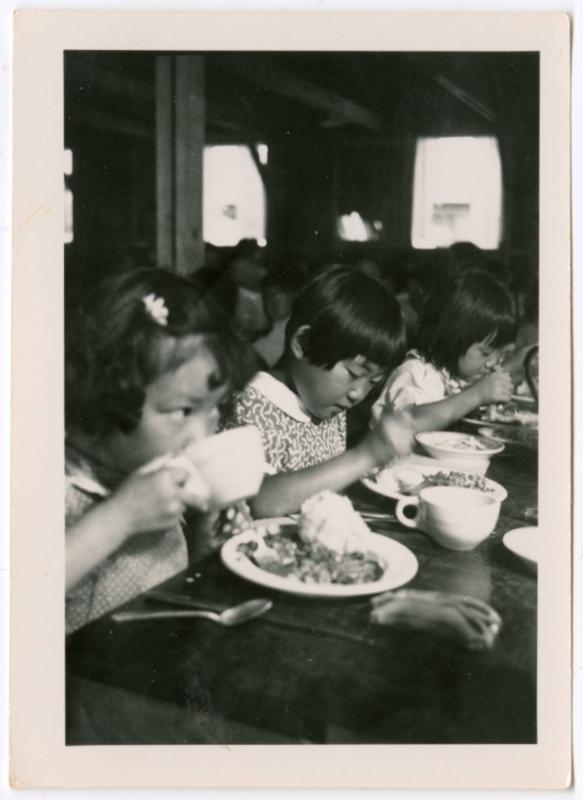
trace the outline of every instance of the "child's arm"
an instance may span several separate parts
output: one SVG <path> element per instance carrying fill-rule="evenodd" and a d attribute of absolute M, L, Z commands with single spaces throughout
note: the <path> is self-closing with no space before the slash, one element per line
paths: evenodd
<path fill-rule="evenodd" d="M 272 517 L 297 512 L 304 501 L 314 494 L 324 490 L 339 491 L 361 478 L 369 472 L 398 455 L 404 455 L 410 451 L 412 443 L 412 429 L 410 416 L 406 413 L 395 416 L 386 411 L 380 418 L 377 424 L 358 445 L 328 462 L 301 470 L 276 474 L 265 478 L 258 495 L 249 502 L 255 517 Z"/>
<path fill-rule="evenodd" d="M 180 492 L 188 474 L 185 470 L 166 468 L 146 475 L 135 473 L 128 478 L 113 495 L 89 511 L 66 531 L 66 591 L 70 590 L 84 577 L 124 544 L 132 536 L 141 533 L 169 530 L 179 523 L 184 507 Z"/>
<path fill-rule="evenodd" d="M 505 371 L 497 370 L 482 377 L 474 384 L 458 393 L 439 401 L 413 406 L 408 409 L 413 417 L 415 431 L 420 432 L 444 429 L 475 410 L 478 406 L 493 403 L 507 402 L 512 398 L 513 384 L 511 377 Z"/>

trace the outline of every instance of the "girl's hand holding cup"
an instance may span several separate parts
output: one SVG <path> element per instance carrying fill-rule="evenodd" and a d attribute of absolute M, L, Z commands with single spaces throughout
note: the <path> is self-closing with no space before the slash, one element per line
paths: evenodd
<path fill-rule="evenodd" d="M 157 532 L 169 530 L 179 524 L 186 505 L 185 486 L 190 477 L 190 472 L 183 468 L 168 465 L 151 472 L 137 472 L 130 475 L 110 500 L 116 503 L 123 517 L 128 538 L 136 534 Z"/>
<path fill-rule="evenodd" d="M 510 401 L 514 390 L 514 385 L 510 374 L 506 371 L 497 367 L 496 369 L 478 380 L 475 385 L 479 398 L 479 405 L 483 405 L 493 403 L 504 403 Z"/>

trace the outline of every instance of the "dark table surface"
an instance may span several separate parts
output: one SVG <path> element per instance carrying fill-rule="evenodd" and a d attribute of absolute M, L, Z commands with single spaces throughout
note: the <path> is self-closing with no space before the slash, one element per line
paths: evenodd
<path fill-rule="evenodd" d="M 249 584 L 228 572 L 215 553 L 164 584 L 164 588 L 227 606 L 258 595 L 272 598 L 275 607 L 263 617 L 239 628 L 225 628 L 201 619 L 171 619 L 116 623 L 106 616 L 70 636 L 67 643 L 67 744 L 149 743 L 153 744 L 192 743 L 251 744 L 282 743 L 532 743 L 536 741 L 537 575 L 502 545 L 503 533 L 525 525 L 524 509 L 537 506 L 537 454 L 531 450 L 511 448 L 493 460 L 487 476 L 503 484 L 509 492 L 495 532 L 473 551 L 457 552 L 440 548 L 421 532 L 406 530 L 394 521 L 371 524 L 372 528 L 408 546 L 416 555 L 420 568 L 408 587 L 470 595 L 490 603 L 503 618 L 502 629 L 492 650 L 473 653 L 436 635 L 370 625 L 370 598 L 322 600 L 274 592 Z M 395 503 L 356 484 L 348 493 L 358 509 L 392 512 Z M 126 608 L 158 607 L 145 596 L 129 603 Z"/>

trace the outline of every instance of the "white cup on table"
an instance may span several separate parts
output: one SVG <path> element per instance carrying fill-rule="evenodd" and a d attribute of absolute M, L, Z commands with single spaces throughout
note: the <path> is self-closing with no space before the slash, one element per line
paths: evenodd
<path fill-rule="evenodd" d="M 471 550 L 483 541 L 495 528 L 500 512 L 501 501 L 490 494 L 475 489 L 447 486 L 438 486 L 422 489 L 418 496 L 399 500 L 396 509 L 396 516 L 400 523 L 406 527 L 421 530 L 427 534 L 439 545 L 454 550 Z M 406 508 L 416 508 L 415 516 L 411 518 L 405 515 Z"/>

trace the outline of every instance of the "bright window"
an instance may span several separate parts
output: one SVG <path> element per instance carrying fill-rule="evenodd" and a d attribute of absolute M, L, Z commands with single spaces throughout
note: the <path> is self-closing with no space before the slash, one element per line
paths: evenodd
<path fill-rule="evenodd" d="M 262 247 L 266 242 L 266 201 L 264 184 L 257 165 L 248 147 L 244 145 L 209 145 L 204 148 L 203 177 L 203 235 L 205 241 L 216 246 L 232 246 L 245 238 L 256 239 Z M 267 164 L 268 153 L 266 145 L 259 145 L 257 149 L 257 158 L 260 164 Z"/>
<path fill-rule="evenodd" d="M 347 241 L 367 241 L 379 238 L 377 231 L 382 230 L 382 223 L 379 221 L 375 221 L 372 226 L 365 220 L 361 216 L 358 212 L 353 211 L 349 214 L 342 215 L 337 221 L 337 232 L 341 239 Z"/>
<path fill-rule="evenodd" d="M 502 232 L 502 172 L 498 141 L 492 137 L 448 137 L 444 138 L 423 138 L 418 140 L 415 164 L 413 201 L 412 246 L 418 249 L 433 249 L 439 247 L 447 247 L 456 242 L 463 241 L 471 242 L 483 249 L 490 250 L 499 248 Z"/>

